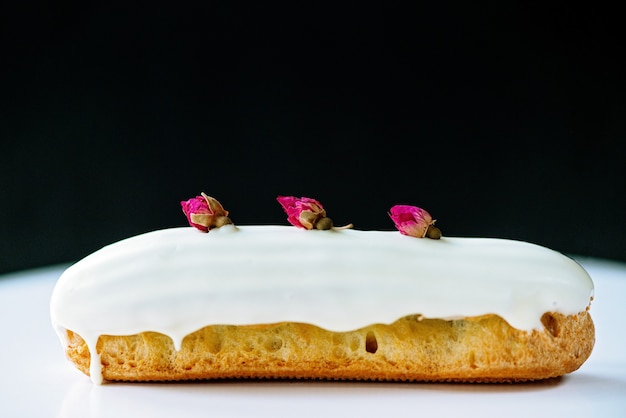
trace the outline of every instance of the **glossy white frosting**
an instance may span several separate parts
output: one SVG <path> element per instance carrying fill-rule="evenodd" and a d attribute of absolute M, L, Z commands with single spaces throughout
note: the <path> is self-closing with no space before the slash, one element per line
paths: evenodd
<path fill-rule="evenodd" d="M 390 323 L 408 314 L 421 314 L 425 317 L 449 319 L 493 313 L 501 316 L 514 327 L 524 330 L 540 329 L 542 314 L 549 311 L 573 314 L 586 310 L 593 295 L 593 283 L 586 271 L 573 260 L 555 251 L 529 243 L 498 239 L 445 237 L 439 240 L 411 238 L 395 232 L 349 230 L 333 231 L 308 231 L 289 226 L 228 226 L 202 233 L 191 227 L 160 230 L 133 237 L 105 247 L 68 268 L 59 279 L 51 298 L 51 319 L 60 336 L 64 339 L 64 329 L 70 329 L 84 338 L 93 356 L 99 335 L 128 335 L 146 331 L 155 331 L 171 336 L 177 349 L 186 335 L 210 324 L 253 324 L 289 321 L 309 323 L 334 331 L 352 330 L 374 323 Z M 92 361 L 91 378 L 99 382 L 99 361 Z"/>

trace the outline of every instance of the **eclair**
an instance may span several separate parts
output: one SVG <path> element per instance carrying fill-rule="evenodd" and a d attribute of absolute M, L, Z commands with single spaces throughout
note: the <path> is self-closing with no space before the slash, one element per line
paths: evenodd
<path fill-rule="evenodd" d="M 432 220 L 426 219 L 423 238 L 396 231 L 371 231 L 330 227 L 325 229 L 284 226 L 237 226 L 222 219 L 220 226 L 200 231 L 197 225 L 159 230 L 128 238 L 98 250 L 67 269 L 58 280 L 51 299 L 51 318 L 68 358 L 94 381 L 172 381 L 235 378 L 269 378 L 395 381 L 514 382 L 553 378 L 577 370 L 590 355 L 594 344 L 594 326 L 588 310 L 595 290 L 590 276 L 576 261 L 560 253 L 528 242 L 489 238 L 425 237 Z"/>

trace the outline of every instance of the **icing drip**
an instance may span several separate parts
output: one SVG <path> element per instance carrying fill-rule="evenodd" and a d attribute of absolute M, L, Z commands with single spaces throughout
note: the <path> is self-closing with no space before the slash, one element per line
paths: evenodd
<path fill-rule="evenodd" d="M 478 238 L 444 238 L 437 240 L 411 238 L 395 232 L 349 230 L 335 231 L 307 231 L 285 226 L 228 226 L 204 234 L 190 227 L 160 230 L 130 238 L 103 248 L 70 267 L 59 279 L 51 299 L 51 317 L 55 328 L 73 330 L 84 338 L 92 354 L 91 377 L 96 381 L 101 380 L 100 361 L 94 353 L 99 335 L 130 335 L 145 331 L 156 331 L 170 336 L 178 350 L 185 335 L 211 324 L 235 325 L 291 321 L 309 323 L 334 331 L 353 330 L 374 323 L 390 323 L 408 314 L 421 314 L 425 317 L 449 319 L 490 313 L 500 315 L 514 327 L 524 330 L 541 329 L 541 315 L 549 310 L 571 315 L 585 310 L 593 294 L 593 282 L 582 267 L 566 256 L 543 247 L 518 241 Z"/>

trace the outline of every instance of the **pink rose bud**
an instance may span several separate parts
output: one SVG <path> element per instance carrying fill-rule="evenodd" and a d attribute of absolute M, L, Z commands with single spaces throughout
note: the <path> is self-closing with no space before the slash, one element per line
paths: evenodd
<path fill-rule="evenodd" d="M 228 213 L 217 200 L 203 193 L 201 195 L 186 201 L 180 201 L 182 209 L 190 225 L 204 232 L 208 232 L 212 228 L 221 226 L 232 223 L 228 217 Z"/>
<path fill-rule="evenodd" d="M 304 197 L 298 198 L 291 196 L 280 196 L 276 198 L 288 216 L 288 222 L 296 227 L 303 228 L 310 230 L 316 227 L 317 223 L 323 218 L 326 218 L 326 212 L 320 202 L 314 199 Z M 328 229 L 333 226 L 331 225 L 327 228 L 320 228 L 323 229 Z"/>
<path fill-rule="evenodd" d="M 440 239 L 441 233 L 434 225 L 435 222 L 427 211 L 418 207 L 406 205 L 397 205 L 392 207 L 389 214 L 395 225 L 401 234 L 419 238 L 428 237 L 436 239 Z"/>

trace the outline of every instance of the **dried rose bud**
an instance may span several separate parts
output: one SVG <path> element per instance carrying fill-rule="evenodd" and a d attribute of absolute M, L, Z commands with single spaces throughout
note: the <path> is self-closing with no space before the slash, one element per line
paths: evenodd
<path fill-rule="evenodd" d="M 314 228 L 319 220 L 326 217 L 326 212 L 320 202 L 314 199 L 304 197 L 298 198 L 291 196 L 280 196 L 276 198 L 288 216 L 288 222 L 297 227 L 310 230 Z"/>
<path fill-rule="evenodd" d="M 210 229 L 233 223 L 228 217 L 228 213 L 217 200 L 201 192 L 201 195 L 186 201 L 181 201 L 182 209 L 190 225 L 204 232 L 208 232 Z"/>
<path fill-rule="evenodd" d="M 428 236 L 429 238 L 438 239 L 441 237 L 441 231 L 437 228 L 433 226 L 435 222 L 427 211 L 418 207 L 406 205 L 397 205 L 392 207 L 389 214 L 398 230 L 404 235 L 406 235 L 421 238 Z M 430 228 L 431 232 L 429 234 L 428 232 Z"/>
<path fill-rule="evenodd" d="M 332 220 L 326 216 L 326 212 L 320 202 L 314 199 L 304 197 L 298 198 L 291 196 L 278 196 L 277 200 L 287 214 L 289 223 L 297 227 L 309 230 L 313 229 L 324 230 L 332 230 L 349 229 L 354 226 L 351 224 L 339 227 L 335 227 Z"/>

